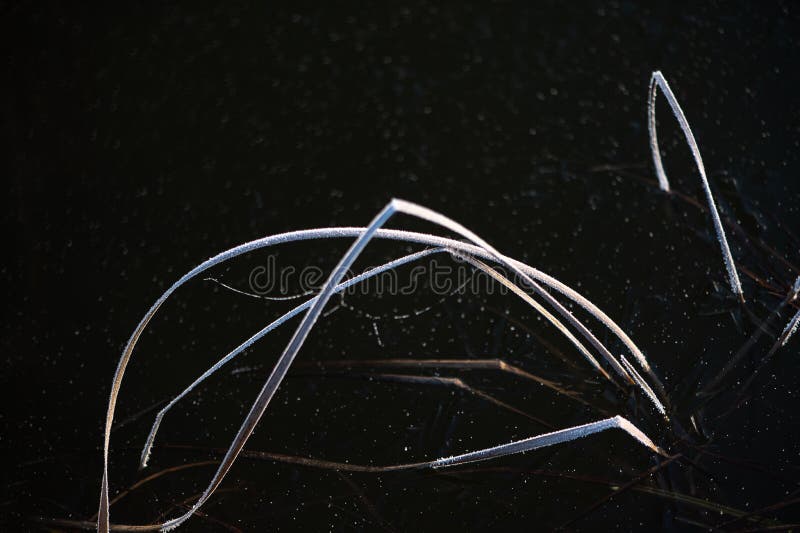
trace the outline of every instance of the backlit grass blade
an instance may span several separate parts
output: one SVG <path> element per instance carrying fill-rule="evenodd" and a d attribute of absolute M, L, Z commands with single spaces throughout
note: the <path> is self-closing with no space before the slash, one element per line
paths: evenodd
<path fill-rule="evenodd" d="M 648 124 L 650 140 L 651 152 L 660 187 L 665 191 L 670 191 L 669 183 L 664 170 L 657 138 L 655 112 L 656 92 L 659 88 L 667 100 L 673 113 L 679 124 L 688 144 L 700 175 L 703 188 L 706 197 L 727 272 L 731 291 L 744 301 L 743 291 L 709 184 L 704 165 L 696 140 L 684 113 L 668 83 L 660 71 L 654 71 L 651 78 L 648 105 Z"/>

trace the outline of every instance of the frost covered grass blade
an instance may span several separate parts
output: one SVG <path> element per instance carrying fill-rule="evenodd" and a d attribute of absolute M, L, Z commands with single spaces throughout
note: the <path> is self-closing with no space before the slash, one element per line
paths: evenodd
<path fill-rule="evenodd" d="M 744 302 L 744 295 L 718 211 L 710 188 L 701 154 L 693 133 L 684 113 L 668 83 L 660 71 L 654 71 L 650 83 L 648 103 L 648 125 L 651 153 L 660 188 L 668 193 L 670 186 L 663 165 L 657 137 L 655 108 L 657 88 L 661 90 L 669 105 L 683 132 L 701 178 L 703 189 L 706 197 L 727 272 L 731 290 L 740 300 Z"/>

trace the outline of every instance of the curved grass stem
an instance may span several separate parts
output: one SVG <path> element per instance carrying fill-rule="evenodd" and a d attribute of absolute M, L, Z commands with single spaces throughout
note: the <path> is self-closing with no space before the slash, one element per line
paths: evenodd
<path fill-rule="evenodd" d="M 651 77 L 648 102 L 648 125 L 650 141 L 651 153 L 661 190 L 669 192 L 670 188 L 668 179 L 664 170 L 657 137 L 655 112 L 656 92 L 659 88 L 667 101 L 684 134 L 700 175 L 703 188 L 706 197 L 727 272 L 731 291 L 744 303 L 744 297 L 741 285 L 727 240 L 708 181 L 703 161 L 694 135 L 683 111 L 668 83 L 660 71 L 654 71 Z"/>

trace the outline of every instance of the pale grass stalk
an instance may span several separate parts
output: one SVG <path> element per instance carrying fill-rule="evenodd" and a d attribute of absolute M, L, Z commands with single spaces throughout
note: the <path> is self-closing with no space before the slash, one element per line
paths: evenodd
<path fill-rule="evenodd" d="M 648 124 L 651 152 L 660 187 L 665 191 L 670 191 L 669 182 L 664 170 L 657 137 L 655 112 L 656 88 L 660 89 L 668 103 L 683 132 L 701 178 L 702 185 L 707 201 L 727 272 L 731 290 L 743 303 L 744 297 L 741 285 L 727 240 L 708 181 L 703 161 L 694 135 L 683 111 L 668 83 L 660 71 L 655 71 L 652 75 L 650 84 L 648 104 Z"/>

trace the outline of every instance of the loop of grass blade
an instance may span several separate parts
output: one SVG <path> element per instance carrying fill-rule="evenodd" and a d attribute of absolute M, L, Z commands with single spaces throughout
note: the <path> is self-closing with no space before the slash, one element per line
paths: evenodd
<path fill-rule="evenodd" d="M 505 258 L 513 265 L 532 278 L 558 292 L 583 308 L 613 333 L 627 348 L 640 366 L 654 383 L 662 394 L 662 399 L 666 396 L 662 385 L 652 369 L 644 354 L 623 330 L 606 314 L 589 300 L 573 289 L 555 278 L 529 265 L 510 258 Z M 374 236 L 378 238 L 410 242 L 432 246 L 449 248 L 484 259 L 493 260 L 493 255 L 477 246 L 451 239 L 428 234 L 407 231 L 379 229 Z M 259 243 L 259 248 L 285 242 L 324 238 L 336 238 L 357 236 L 364 228 L 344 228 L 304 230 L 274 236 L 270 242 Z"/>
<path fill-rule="evenodd" d="M 165 291 L 151 307 L 136 327 L 123 350 L 113 378 L 105 424 L 103 452 L 103 471 L 97 528 L 106 533 L 109 529 L 108 512 L 108 466 L 110 443 L 110 435 L 116 404 L 125 370 L 137 342 L 145 328 L 161 306 L 175 291 L 188 281 L 211 267 L 248 252 L 278 244 L 312 239 L 362 237 L 370 228 L 349 228 L 345 227 L 294 231 L 254 240 L 222 252 L 200 264 L 188 272 Z M 592 303 L 577 292 L 555 279 L 526 264 L 510 259 L 511 263 L 531 276 L 570 298 L 592 314 L 614 333 L 634 355 L 637 360 L 660 386 L 642 353 L 624 332 L 604 313 Z M 493 259 L 494 255 L 477 246 L 471 245 L 454 240 L 427 234 L 394 230 L 378 230 L 373 232 L 375 237 L 417 243 L 432 246 L 445 246 L 488 259 Z M 142 526 L 151 530 L 157 528 L 148 526 Z"/>
<path fill-rule="evenodd" d="M 790 498 L 774 504 L 760 508 L 756 510 L 749 512 L 743 516 L 738 517 L 718 525 L 718 529 L 729 528 L 733 525 L 741 521 L 763 515 L 766 513 L 784 509 L 784 508 L 800 504 L 800 498 Z"/>
<path fill-rule="evenodd" d="M 612 491 L 595 501 L 588 507 L 575 516 L 571 517 L 569 521 L 556 528 L 558 530 L 563 530 L 567 529 L 575 523 L 609 502 L 610 500 L 631 489 L 647 478 L 651 476 L 681 457 L 681 454 L 676 454 L 668 457 L 663 461 L 638 475 L 630 481 L 617 487 Z"/>
<path fill-rule="evenodd" d="M 655 106 L 656 88 L 660 89 L 667 100 L 683 132 L 701 178 L 703 188 L 709 207 L 718 241 L 720 245 L 732 292 L 738 296 L 740 300 L 744 303 L 744 295 L 727 240 L 712 194 L 698 145 L 684 113 L 668 83 L 660 71 L 655 71 L 652 75 L 650 85 L 650 95 L 648 101 L 648 123 L 650 138 L 651 152 L 660 186 L 665 191 L 669 192 L 669 184 L 663 166 L 657 138 L 655 115 Z"/>
<path fill-rule="evenodd" d="M 211 367 L 164 407 L 157 415 L 142 452 L 140 462 L 140 468 L 146 467 L 158 429 L 166 413 L 203 381 L 225 364 L 266 334 L 309 307 L 313 303 L 313 299 L 293 309 L 249 338 Z M 567 337 L 593 366 L 605 377 L 616 384 L 583 345 L 568 331 L 564 325 L 526 293 L 487 265 L 455 250 L 446 250 L 485 272 L 514 292 L 532 306 Z M 408 255 L 370 270 L 339 285 L 334 290 L 338 292 L 377 274 L 434 253 L 446 251 L 440 247 Z M 662 414 L 664 414 L 663 408 L 652 390 L 640 377 L 637 383 Z M 607 359 L 614 365 L 620 366 L 604 346 Z M 630 376 L 626 376 L 623 370 L 620 374 L 634 381 Z M 564 309 L 562 313 L 569 313 Z"/>

